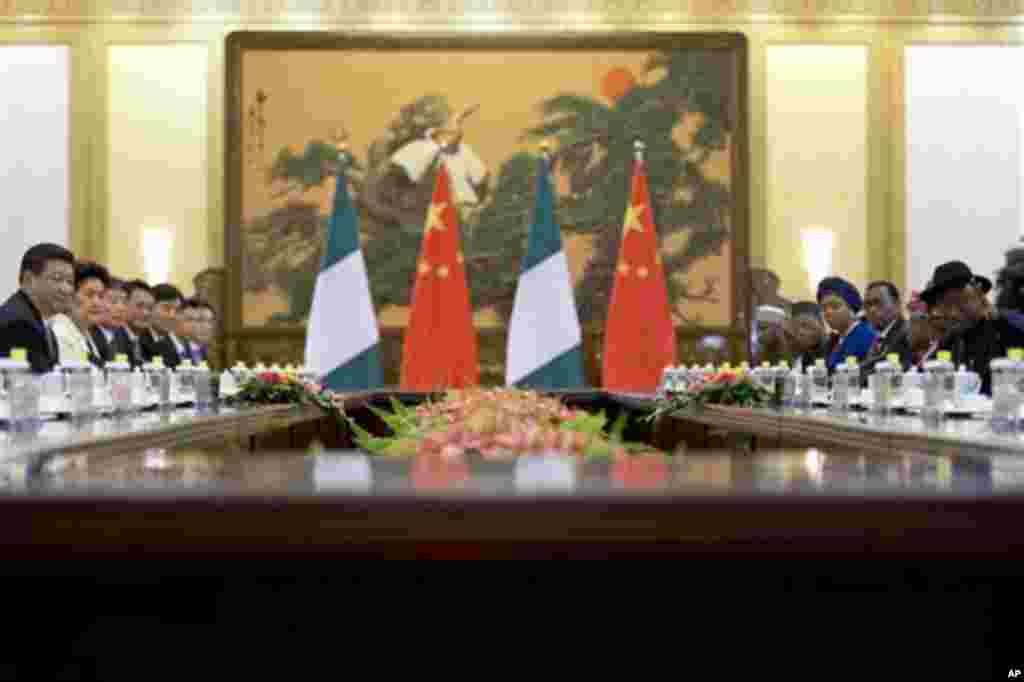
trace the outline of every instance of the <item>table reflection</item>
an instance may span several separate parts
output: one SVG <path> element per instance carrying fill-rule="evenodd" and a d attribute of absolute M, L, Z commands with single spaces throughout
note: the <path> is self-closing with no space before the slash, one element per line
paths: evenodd
<path fill-rule="evenodd" d="M 465 490 L 471 479 L 470 468 L 465 456 L 461 454 L 453 457 L 430 453 L 416 456 L 412 461 L 409 476 L 414 490 L 424 492 L 452 491 Z"/>
<path fill-rule="evenodd" d="M 189 490 L 233 494 L 329 495 L 369 494 L 395 496 L 443 493 L 470 496 L 564 495 L 575 496 L 634 494 L 653 496 L 726 495 L 898 496 L 928 494 L 951 495 L 982 495 L 1024 492 L 1024 464 L 1012 456 L 991 457 L 907 452 L 899 455 L 869 455 L 833 449 L 809 448 L 759 452 L 693 451 L 674 456 L 648 454 L 628 458 L 596 460 L 539 454 L 499 463 L 466 456 L 447 458 L 436 455 L 407 458 L 379 458 L 355 451 L 303 453 L 258 453 L 242 456 L 225 452 L 194 450 L 168 451 L 156 450 L 101 456 L 82 454 L 54 456 L 22 489 L 28 494 L 75 490 L 106 491 Z M 24 473 L 12 472 L 7 479 L 15 480 Z M 7 484 L 8 493 L 18 486 Z"/>

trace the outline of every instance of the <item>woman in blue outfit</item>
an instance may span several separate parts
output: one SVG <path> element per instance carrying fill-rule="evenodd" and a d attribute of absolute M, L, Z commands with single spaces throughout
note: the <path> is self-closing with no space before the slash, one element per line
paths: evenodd
<path fill-rule="evenodd" d="M 848 357 L 856 357 L 859 363 L 867 355 L 873 344 L 877 335 L 866 320 L 859 318 L 858 314 L 862 307 L 862 299 L 856 287 L 847 281 L 837 277 L 829 277 L 820 282 L 817 292 L 817 299 L 828 325 L 838 336 L 826 361 L 827 368 L 831 372 L 839 365 L 845 363 Z"/>

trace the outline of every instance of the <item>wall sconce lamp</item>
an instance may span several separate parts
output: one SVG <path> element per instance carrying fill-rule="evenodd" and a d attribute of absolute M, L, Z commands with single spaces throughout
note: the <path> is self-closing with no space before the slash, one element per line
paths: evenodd
<path fill-rule="evenodd" d="M 165 227 L 146 227 L 143 232 L 143 258 L 146 281 L 152 285 L 169 282 L 171 256 L 173 241 L 171 230 Z"/>
<path fill-rule="evenodd" d="M 812 227 L 803 229 L 801 235 L 803 264 L 809 278 L 810 289 L 813 295 L 820 281 L 831 274 L 834 243 L 834 236 L 831 230 L 821 227 Z"/>

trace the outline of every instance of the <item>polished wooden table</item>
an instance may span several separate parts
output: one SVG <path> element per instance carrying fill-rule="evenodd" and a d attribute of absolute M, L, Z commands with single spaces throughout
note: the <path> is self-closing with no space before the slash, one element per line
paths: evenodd
<path fill-rule="evenodd" d="M 10 483 L 0 501 L 4 522 L 0 545 L 8 556 L 54 558 L 72 553 L 79 558 L 136 553 L 139 558 L 194 556 L 286 556 L 298 558 L 335 554 L 403 556 L 545 556 L 555 554 L 599 556 L 629 553 L 713 556 L 845 556 L 875 559 L 917 557 L 1024 558 L 1024 540 L 1016 529 L 1024 512 L 1024 468 L 1016 459 L 981 455 L 864 455 L 851 451 L 816 449 L 746 452 L 709 452 L 631 460 L 628 464 L 537 456 L 511 461 L 370 458 L 357 452 L 231 454 L 183 449 L 97 456 L 81 453 L 55 457 L 31 480 Z"/>
<path fill-rule="evenodd" d="M 666 442 L 678 455 L 624 464 L 585 460 L 568 469 L 539 457 L 512 462 L 371 459 L 357 453 L 332 450 L 316 457 L 304 450 L 312 438 L 344 447 L 348 436 L 340 423 L 307 406 L 225 408 L 211 414 L 180 410 L 81 423 L 51 422 L 32 434 L 0 433 L 0 512 L 5 520 L 0 541 L 10 556 L 49 558 L 64 556 L 317 556 L 322 554 L 523 556 L 563 552 L 596 556 L 626 552 L 720 556 L 749 555 L 1019 557 L 1024 547 L 1015 529 L 1022 519 L 1024 470 L 1020 437 L 988 433 L 985 420 L 950 420 L 929 429 L 909 417 L 878 418 L 856 413 L 838 417 L 817 411 L 707 409 L 701 414 L 668 418 L 658 425 L 634 419 L 635 436 L 657 439 L 674 424 L 718 429 L 755 436 L 754 450 L 706 450 Z M 626 410 L 639 417 L 650 408 L 650 398 L 589 391 L 564 394 L 566 401 L 589 409 Z M 349 413 L 367 420 L 366 401 L 386 401 L 389 393 L 352 395 Z M 265 445 L 276 442 L 292 450 L 273 452 Z M 303 438 L 294 437 L 294 429 L 307 429 Z"/>

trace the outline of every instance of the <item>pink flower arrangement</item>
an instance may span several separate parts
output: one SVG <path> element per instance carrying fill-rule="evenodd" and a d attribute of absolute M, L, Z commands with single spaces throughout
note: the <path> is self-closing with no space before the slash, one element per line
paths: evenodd
<path fill-rule="evenodd" d="M 617 433 L 614 426 L 606 433 L 607 417 L 603 414 L 594 415 L 568 407 L 555 398 L 517 389 L 487 389 L 450 390 L 442 400 L 412 407 L 392 401 L 391 412 L 371 408 L 390 428 L 394 435 L 383 437 L 374 436 L 350 419 L 357 443 L 364 449 L 380 454 L 433 456 L 445 460 L 455 460 L 470 452 L 478 453 L 486 459 L 510 459 L 526 453 L 553 452 L 568 456 L 612 456 L 617 449 L 635 448 L 637 444 L 627 444 L 620 438 L 624 420 Z"/>
<path fill-rule="evenodd" d="M 287 376 L 276 372 L 264 372 L 257 375 L 260 381 L 262 381 L 268 384 L 276 385 L 285 383 L 289 380 Z"/>
<path fill-rule="evenodd" d="M 767 405 L 771 400 L 771 392 L 753 381 L 750 375 L 745 371 L 728 369 L 704 375 L 703 379 L 690 384 L 685 392 L 673 394 L 660 401 L 660 405 L 654 410 L 653 417 L 684 410 L 696 410 L 707 404 L 743 407 L 755 407 Z"/>

